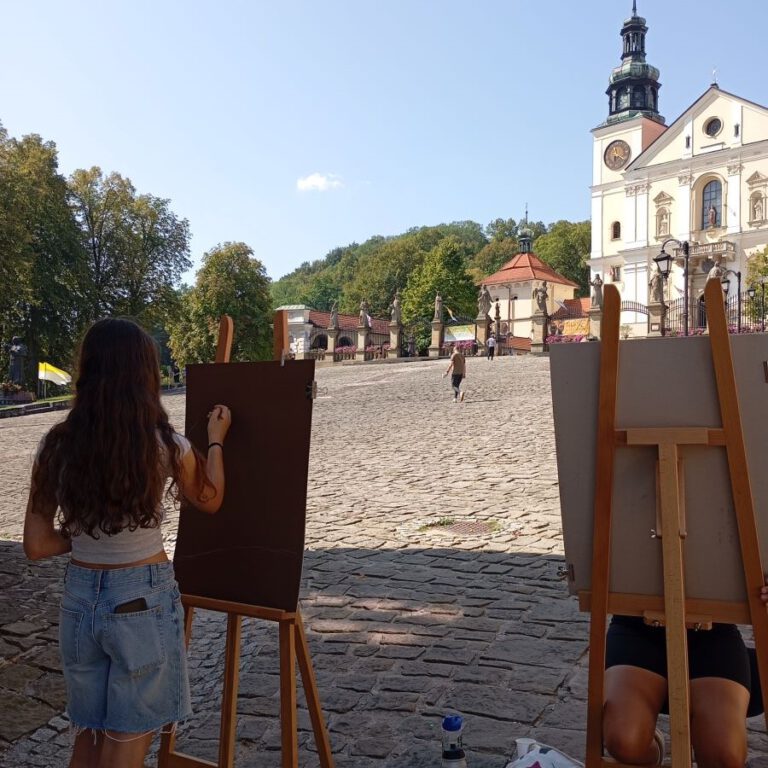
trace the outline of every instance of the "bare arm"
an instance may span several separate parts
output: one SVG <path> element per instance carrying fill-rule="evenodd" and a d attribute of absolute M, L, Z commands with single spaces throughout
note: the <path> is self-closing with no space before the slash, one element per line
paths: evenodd
<path fill-rule="evenodd" d="M 55 518 L 57 506 L 55 499 L 44 499 L 38 494 L 34 500 L 31 489 L 24 520 L 23 543 L 24 554 L 31 560 L 38 560 L 53 556 L 68 553 L 71 549 L 71 540 L 63 535 L 55 526 Z M 34 488 L 34 469 L 32 483 Z"/>
<path fill-rule="evenodd" d="M 210 514 L 216 513 L 220 508 L 223 501 L 225 486 L 225 479 L 223 455 L 223 444 L 231 422 L 231 413 L 225 405 L 215 405 L 209 417 L 208 428 L 209 446 L 206 463 L 206 474 L 214 490 L 207 489 L 202 498 L 198 497 L 202 479 L 198 477 L 198 467 L 193 451 L 188 451 L 183 460 L 180 484 L 182 493 L 197 509 Z M 210 445 L 216 442 L 220 445 Z"/>

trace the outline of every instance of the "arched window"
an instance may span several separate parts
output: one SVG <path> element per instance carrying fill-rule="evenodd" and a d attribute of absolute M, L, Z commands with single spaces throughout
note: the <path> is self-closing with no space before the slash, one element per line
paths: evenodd
<path fill-rule="evenodd" d="M 660 207 L 657 211 L 656 216 L 656 233 L 658 237 L 668 236 L 670 230 L 669 225 L 669 213 L 668 209 L 664 207 Z"/>
<path fill-rule="evenodd" d="M 620 222 L 616 221 L 611 224 L 611 240 L 617 240 L 621 238 L 621 226 Z"/>
<path fill-rule="evenodd" d="M 722 186 L 720 180 L 712 180 L 703 188 L 701 216 L 701 229 L 706 229 L 711 226 L 717 227 L 721 226 L 722 220 Z"/>

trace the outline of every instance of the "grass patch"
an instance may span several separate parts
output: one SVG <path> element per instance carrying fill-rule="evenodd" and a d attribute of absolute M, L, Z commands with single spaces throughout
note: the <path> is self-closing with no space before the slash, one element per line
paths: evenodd
<path fill-rule="evenodd" d="M 424 524 L 418 528 L 418 532 L 425 532 L 435 528 L 449 527 L 455 523 L 454 518 L 450 517 L 443 517 L 433 523 Z"/>

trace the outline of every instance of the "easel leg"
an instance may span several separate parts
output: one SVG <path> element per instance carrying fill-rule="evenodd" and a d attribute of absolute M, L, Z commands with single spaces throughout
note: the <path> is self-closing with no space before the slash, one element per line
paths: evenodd
<path fill-rule="evenodd" d="M 668 681 L 671 738 L 672 744 L 672 764 L 677 768 L 691 768 L 690 707 L 684 577 L 682 545 L 678 472 L 678 452 L 676 444 L 662 443 L 658 445 L 662 528 L 662 535 Z"/>
<path fill-rule="evenodd" d="M 332 756 L 329 738 L 322 711 L 314 673 L 303 624 L 303 619 L 297 610 L 295 629 L 297 644 L 297 656 L 308 708 L 320 762 L 321 768 L 333 768 L 334 764 Z"/>
<path fill-rule="evenodd" d="M 282 760 L 283 768 L 298 768 L 298 743 L 296 687 L 296 649 L 295 645 L 296 629 L 294 619 L 279 620 L 280 675 L 281 726 Z"/>
<path fill-rule="evenodd" d="M 219 755 L 219 768 L 231 768 L 234 763 L 236 724 L 237 720 L 237 699 L 239 680 L 239 666 L 242 619 L 240 615 L 228 613 L 224 678 Z"/>
<path fill-rule="evenodd" d="M 158 768 L 169 768 L 169 756 L 175 750 L 176 736 L 175 728 L 171 733 L 164 733 L 161 737 L 161 743 L 158 755 Z M 190 606 L 185 606 L 184 625 L 185 646 L 188 650 L 190 644 L 194 614 L 194 608 Z"/>

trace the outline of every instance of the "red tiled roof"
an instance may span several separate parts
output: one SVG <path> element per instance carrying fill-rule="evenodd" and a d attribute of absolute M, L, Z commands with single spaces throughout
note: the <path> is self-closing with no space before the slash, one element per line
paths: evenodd
<path fill-rule="evenodd" d="M 319 328 L 327 329 L 330 321 L 330 312 L 310 310 L 309 315 L 309 322 Z M 359 315 L 347 315 L 338 313 L 338 324 L 340 330 L 356 331 L 359 323 Z M 371 318 L 371 330 L 377 334 L 389 334 L 389 321 L 376 318 Z"/>
<path fill-rule="evenodd" d="M 546 264 L 533 253 L 520 253 L 504 265 L 500 270 L 481 281 L 485 285 L 522 282 L 533 280 L 546 280 L 550 282 L 569 286 L 578 287 L 577 283 L 571 281 L 559 274 Z"/>
<path fill-rule="evenodd" d="M 587 297 L 582 298 L 566 299 L 562 302 L 566 307 L 560 307 L 551 317 L 554 319 L 566 319 L 570 317 L 587 317 L 587 311 L 591 305 L 591 298 Z"/>

